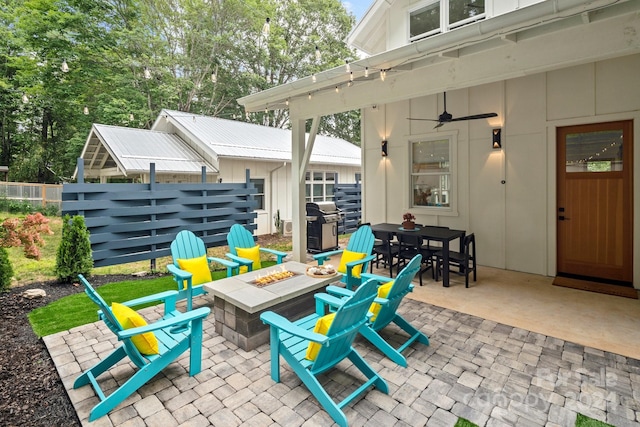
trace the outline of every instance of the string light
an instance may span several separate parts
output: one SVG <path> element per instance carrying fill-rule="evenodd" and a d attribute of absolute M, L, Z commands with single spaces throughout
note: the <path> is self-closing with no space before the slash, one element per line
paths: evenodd
<path fill-rule="evenodd" d="M 345 69 L 347 73 L 351 72 L 351 68 L 348 60 L 344 61 L 346 62 Z"/>
<path fill-rule="evenodd" d="M 262 29 L 262 35 L 266 38 L 268 38 L 270 34 L 270 19 L 271 18 L 267 17 Z"/>
<path fill-rule="evenodd" d="M 369 71 L 368 67 L 365 67 L 365 69 L 364 76 L 367 77 L 369 76 Z"/>
<path fill-rule="evenodd" d="M 316 44 L 315 49 L 315 57 L 317 61 L 320 61 L 321 59 L 321 53 L 319 48 Z"/>
<path fill-rule="evenodd" d="M 216 82 L 217 84 L 217 76 L 215 72 L 213 74 L 212 72 L 210 79 L 211 77 L 211 82 L 215 84 Z"/>
<path fill-rule="evenodd" d="M 316 83 L 317 80 L 315 72 L 312 76 L 312 82 L 315 83 Z"/>
<path fill-rule="evenodd" d="M 23 94 L 22 97 L 22 102 L 25 104 L 29 103 L 29 99 L 27 95 L 25 94 Z"/>
<path fill-rule="evenodd" d="M 335 92 L 338 93 L 339 93 L 339 88 L 337 85 L 335 88 Z"/>
<path fill-rule="evenodd" d="M 66 60 L 63 60 L 62 65 L 61 63 L 61 68 L 62 72 L 67 73 L 69 70 L 68 64 L 67 64 Z"/>
<path fill-rule="evenodd" d="M 145 67 L 144 70 L 144 78 L 148 80 L 149 79 L 151 78 L 151 73 L 148 67 Z"/>
<path fill-rule="evenodd" d="M 84 107 L 83 111 L 84 115 L 88 115 L 89 114 L 89 110 L 88 106 L 84 106 Z"/>
<path fill-rule="evenodd" d="M 386 70 L 382 70 L 381 69 L 380 74 L 381 81 L 385 81 L 386 75 Z"/>
<path fill-rule="evenodd" d="M 308 98 L 310 101 L 312 97 L 311 93 L 308 93 Z"/>
<path fill-rule="evenodd" d="M 350 72 L 350 79 L 349 77 L 350 82 L 353 82 L 354 77 L 353 76 L 353 72 Z"/>
<path fill-rule="evenodd" d="M 288 106 L 289 106 L 289 99 L 287 98 L 285 102 L 285 105 Z"/>

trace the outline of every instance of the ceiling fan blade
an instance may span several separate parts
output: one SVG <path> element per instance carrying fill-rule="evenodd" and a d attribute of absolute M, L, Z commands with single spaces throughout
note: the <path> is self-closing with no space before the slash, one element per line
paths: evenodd
<path fill-rule="evenodd" d="M 467 120 L 482 119 L 494 117 L 498 117 L 497 113 L 485 113 L 481 114 L 467 116 L 454 118 L 451 119 L 451 121 L 460 121 Z"/>
<path fill-rule="evenodd" d="M 411 120 L 426 121 L 440 121 L 436 119 L 420 118 L 412 118 L 408 117 L 407 120 Z"/>

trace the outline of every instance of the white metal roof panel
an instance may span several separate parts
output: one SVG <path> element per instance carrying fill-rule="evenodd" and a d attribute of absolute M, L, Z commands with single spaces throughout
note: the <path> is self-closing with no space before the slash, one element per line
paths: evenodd
<path fill-rule="evenodd" d="M 148 171 L 150 162 L 155 163 L 156 172 L 195 173 L 201 173 L 202 166 L 206 166 L 207 171 L 218 172 L 213 166 L 204 160 L 183 141 L 175 135 L 162 132 L 122 127 L 95 124 L 94 129 L 101 141 L 119 160 L 126 172 Z"/>
<path fill-rule="evenodd" d="M 292 139 L 290 130 L 270 127 L 238 121 L 169 110 L 164 110 L 160 115 L 165 115 L 176 124 L 191 134 L 195 140 L 207 145 L 219 156 L 234 158 L 252 158 L 266 160 L 291 161 L 292 157 L 291 149 Z M 361 151 L 359 147 L 345 140 L 321 135 L 317 135 L 310 161 L 311 163 L 334 164 L 353 166 L 361 166 Z"/>

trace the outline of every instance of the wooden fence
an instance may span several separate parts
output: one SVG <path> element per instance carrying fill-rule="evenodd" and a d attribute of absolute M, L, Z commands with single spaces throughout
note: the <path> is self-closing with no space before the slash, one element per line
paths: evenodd
<path fill-rule="evenodd" d="M 362 187 L 359 182 L 354 184 L 336 184 L 334 188 L 335 202 L 337 207 L 343 211 L 345 215 L 344 221 L 339 223 L 338 232 L 340 234 L 349 234 L 356 230 L 361 220 L 362 212 L 362 205 L 361 201 L 362 193 Z"/>
<path fill-rule="evenodd" d="M 207 247 L 226 245 L 226 235 L 233 224 L 240 223 L 252 231 L 256 228 L 254 221 L 256 217 L 254 195 L 257 191 L 249 178 L 249 170 L 246 170 L 246 183 L 206 183 L 206 169 L 202 168 L 202 182 L 197 184 L 155 184 L 155 163 L 150 166 L 150 184 L 95 184 L 83 182 L 83 161 L 78 161 L 78 184 L 64 184 L 62 195 L 62 214 L 82 215 L 89 231 L 93 258 L 95 267 L 149 260 L 155 269 L 155 259 L 170 255 L 170 245 L 179 231 L 190 230 L 203 239 Z"/>
<path fill-rule="evenodd" d="M 0 182 L 0 196 L 9 200 L 29 203 L 31 205 L 44 207 L 55 205 L 59 211 L 61 207 L 63 186 L 54 184 L 23 183 L 19 182 L 6 182 Z"/>

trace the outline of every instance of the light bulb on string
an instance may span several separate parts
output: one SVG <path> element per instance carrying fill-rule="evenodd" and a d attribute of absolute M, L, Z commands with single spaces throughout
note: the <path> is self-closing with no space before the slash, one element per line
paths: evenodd
<path fill-rule="evenodd" d="M 289 106 L 289 99 L 287 98 L 285 102 L 285 105 L 288 106 Z"/>
<path fill-rule="evenodd" d="M 217 84 L 217 76 L 215 72 L 213 74 L 212 72 L 210 79 L 211 77 L 211 82 L 215 84 L 216 82 Z"/>
<path fill-rule="evenodd" d="M 352 82 L 353 82 L 354 78 L 353 76 L 353 72 L 350 72 L 350 76 L 349 81 Z"/>
<path fill-rule="evenodd" d="M 368 67 L 365 67 L 365 69 L 364 76 L 367 77 L 369 76 L 369 71 Z"/>
<path fill-rule="evenodd" d="M 315 49 L 315 57 L 317 61 L 320 61 L 321 59 L 321 53 L 319 48 L 316 44 Z"/>
<path fill-rule="evenodd" d="M 262 29 L 262 34 L 265 38 L 269 37 L 270 33 L 270 19 L 271 18 L 267 17 Z"/>
<path fill-rule="evenodd" d="M 310 101 L 312 97 L 311 93 L 308 93 L 308 98 Z"/>
<path fill-rule="evenodd" d="M 346 62 L 345 69 L 347 73 L 351 72 L 351 69 L 350 64 L 348 60 L 346 60 Z"/>
<path fill-rule="evenodd" d="M 317 80 L 315 72 L 312 76 L 312 82 L 315 83 L 316 83 Z"/>
<path fill-rule="evenodd" d="M 70 70 L 69 69 L 67 62 L 64 59 L 61 65 L 61 70 L 62 72 L 66 73 Z"/>
<path fill-rule="evenodd" d="M 84 115 L 88 115 L 89 114 L 89 110 L 88 106 L 84 106 L 83 111 Z"/>
<path fill-rule="evenodd" d="M 386 70 L 381 70 L 380 75 L 381 81 L 385 81 L 386 75 Z"/>
<path fill-rule="evenodd" d="M 144 78 L 148 80 L 149 79 L 151 78 L 151 73 L 148 67 L 145 67 L 144 70 Z"/>
<path fill-rule="evenodd" d="M 339 88 L 337 85 L 335 88 L 335 92 L 338 93 L 339 93 Z"/>
<path fill-rule="evenodd" d="M 29 97 L 25 94 L 23 94 L 22 97 L 22 102 L 25 104 L 29 103 Z"/>

